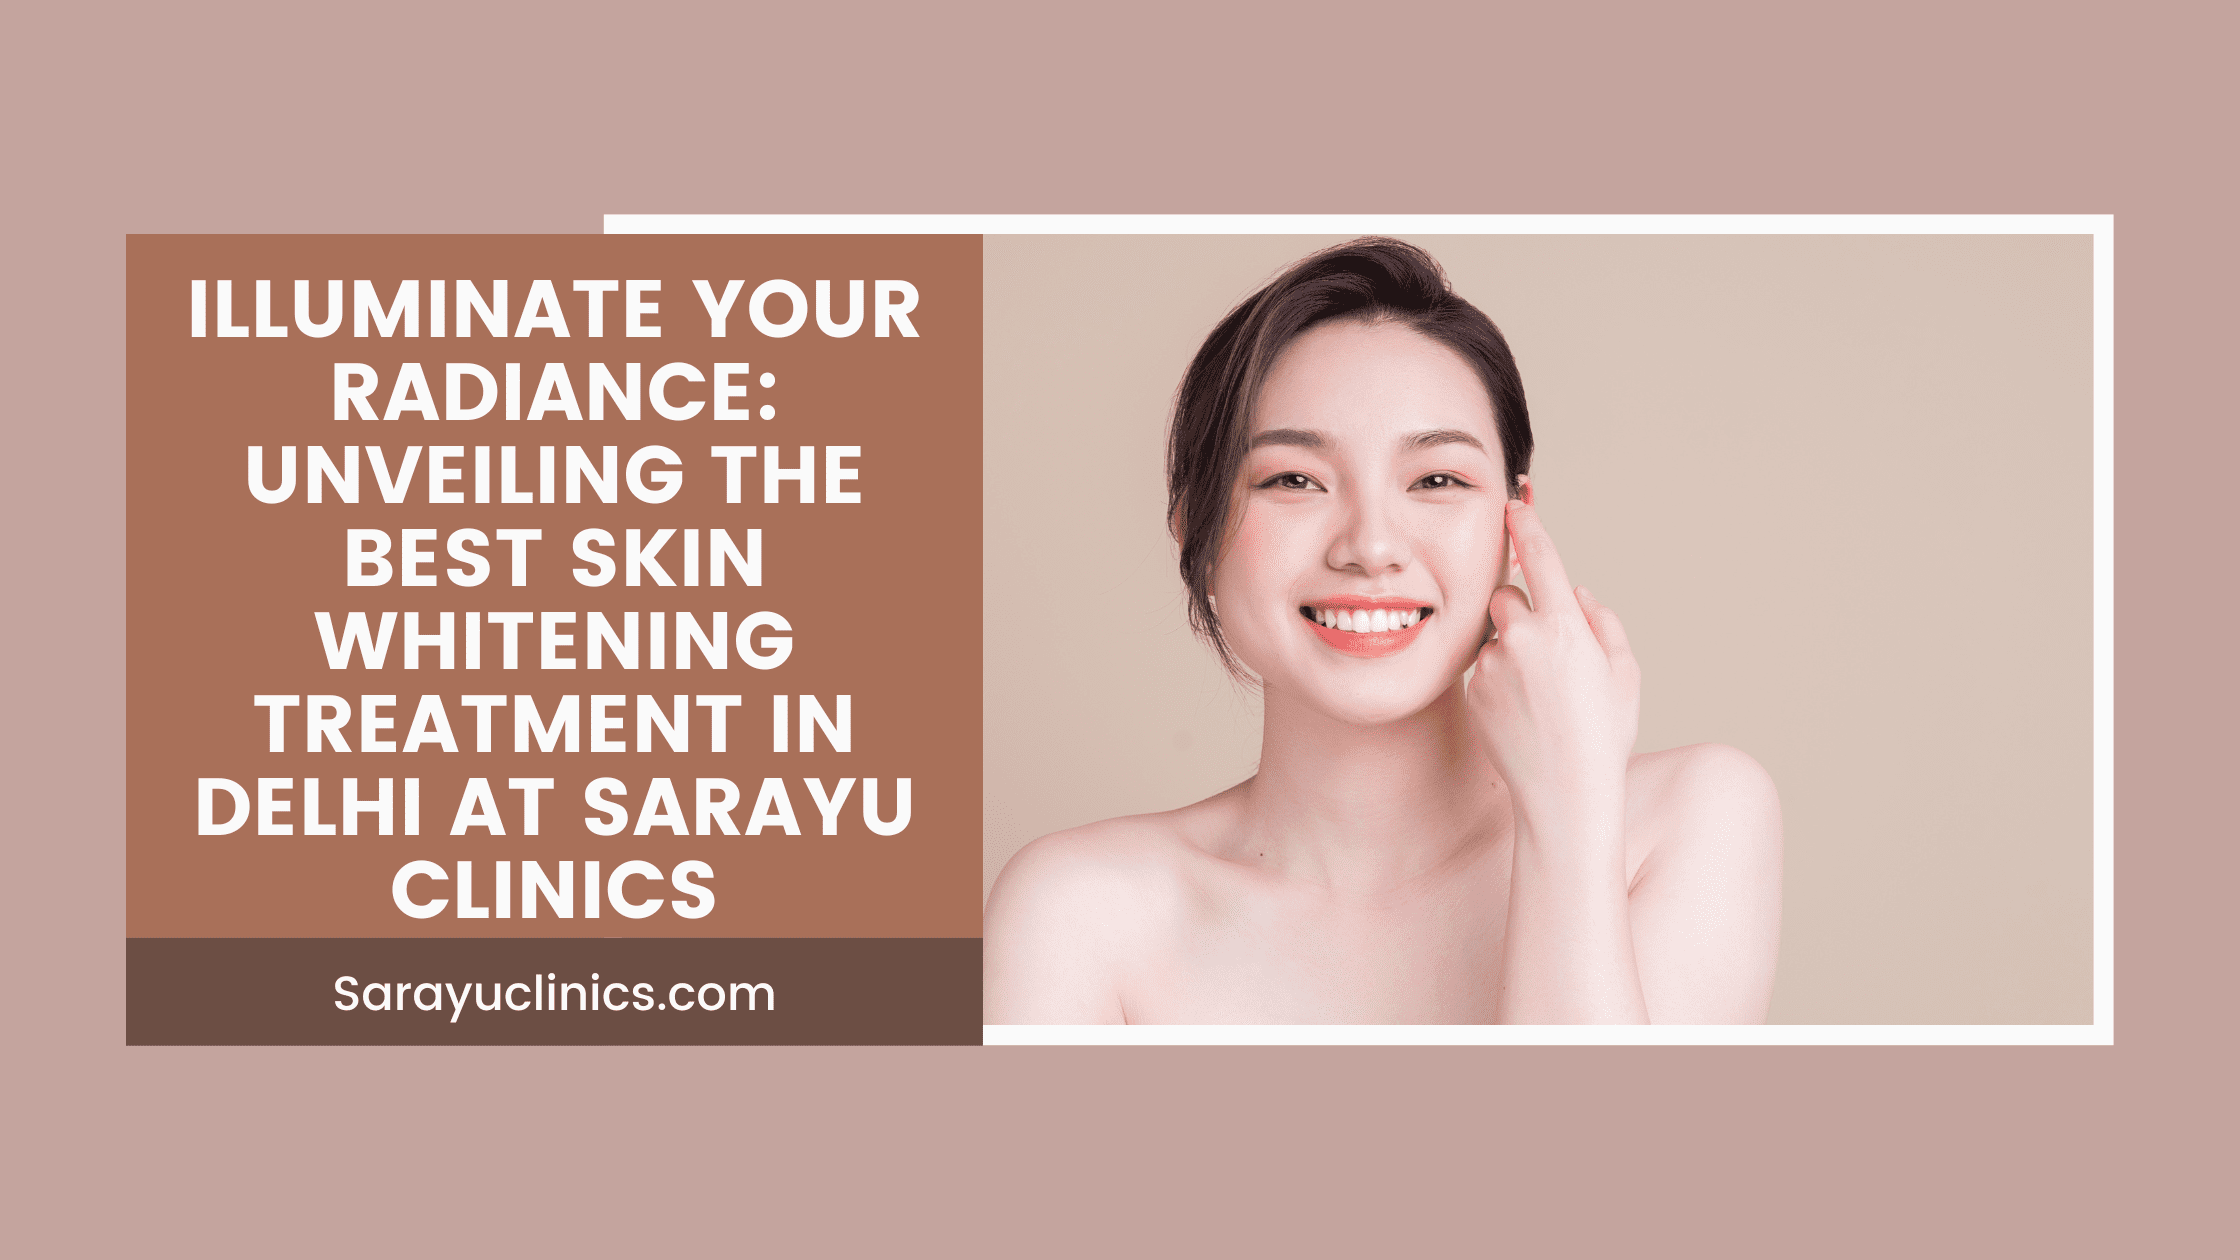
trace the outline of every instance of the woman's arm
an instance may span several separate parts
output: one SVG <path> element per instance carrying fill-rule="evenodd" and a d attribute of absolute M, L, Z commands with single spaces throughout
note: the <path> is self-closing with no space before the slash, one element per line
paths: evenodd
<path fill-rule="evenodd" d="M 1507 503 L 1507 531 L 1536 606 L 1515 585 L 1498 587 L 1488 607 L 1496 636 L 1481 650 L 1467 702 L 1482 748 L 1509 788 L 1515 825 L 1513 875 L 1496 1019 L 1506 1023 L 1645 1023 L 1649 1018 L 1630 922 L 1626 854 L 1626 770 L 1638 729 L 1639 673 L 1616 617 L 1584 591 L 1573 592 L 1553 544 L 1528 502 Z"/>
<path fill-rule="evenodd" d="M 1496 1014 L 1499 1023 L 1648 1023 L 1651 1017 L 1636 952 L 1626 869 L 1623 773 L 1616 788 L 1583 793 L 1577 808 L 1559 812 L 1518 809 L 1507 928 Z"/>
<path fill-rule="evenodd" d="M 1583 588 L 1572 589 L 1551 541 L 1528 502 L 1509 503 L 1508 530 L 1537 607 L 1513 586 L 1496 591 L 1490 610 L 1497 637 L 1481 651 L 1468 702 L 1482 747 L 1509 786 L 1516 829 L 1508 926 L 1496 1016 L 1501 1023 L 1742 1022 L 1764 1018 L 1779 922 L 1780 816 L 1770 780 L 1754 761 L 1733 749 L 1704 745 L 1632 759 L 1638 724 L 1639 671 L 1617 617 Z M 1628 831 L 1648 843 L 1649 855 L 1629 880 Z"/>

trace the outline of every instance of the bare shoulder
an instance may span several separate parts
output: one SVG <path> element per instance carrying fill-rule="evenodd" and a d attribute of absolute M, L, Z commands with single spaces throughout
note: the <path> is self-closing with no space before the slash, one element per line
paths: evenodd
<path fill-rule="evenodd" d="M 1771 911 L 1777 915 L 1783 837 L 1779 796 L 1770 774 L 1749 754 L 1724 744 L 1696 744 L 1635 756 L 1628 771 L 1629 872 L 1636 892 L 1653 880 L 1667 884 L 1686 879 L 1702 891 L 1716 886 L 1736 896 L 1772 896 Z"/>
<path fill-rule="evenodd" d="M 1638 756 L 1628 769 L 1628 827 L 1632 914 L 1645 994 L 1655 1022 L 1754 1022 L 1764 1019 L 1771 992 L 1780 929 L 1783 832 L 1779 796 L 1770 774 L 1750 755 L 1725 745 L 1698 744 Z"/>
<path fill-rule="evenodd" d="M 1049 834 L 1028 843 L 1009 860 L 991 892 L 987 910 L 991 928 L 999 915 L 1065 913 L 1103 919 L 1115 898 L 1132 903 L 1156 894 L 1173 879 L 1188 847 L 1174 813 L 1119 817 Z"/>
<path fill-rule="evenodd" d="M 1738 749 L 1722 744 L 1694 744 L 1636 756 L 1629 765 L 1627 791 L 1629 820 L 1640 819 L 1645 840 L 1653 842 L 1653 851 L 1664 849 L 1668 843 L 1772 848 L 1777 861 L 1781 837 L 1779 796 L 1772 777 L 1752 756 Z"/>
<path fill-rule="evenodd" d="M 1175 917 L 1185 893 L 1187 867 L 1198 853 L 1186 837 L 1185 811 L 1117 818 L 1046 835 L 1025 845 L 1006 865 L 992 889 L 984 912 L 984 1018 L 993 1023 L 1121 1022 L 1120 994 L 1126 964 L 1143 956 L 1147 939 Z"/>

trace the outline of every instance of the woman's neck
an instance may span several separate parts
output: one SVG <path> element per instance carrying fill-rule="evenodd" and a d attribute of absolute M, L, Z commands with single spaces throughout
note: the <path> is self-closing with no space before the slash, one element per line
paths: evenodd
<path fill-rule="evenodd" d="M 1275 694 L 1267 695 L 1259 773 L 1241 787 L 1250 840 L 1262 863 L 1291 875 L 1341 888 L 1374 892 L 1392 888 L 1502 841 L 1510 827 L 1506 788 L 1477 749 L 1465 718 L 1460 680 L 1428 707 L 1406 719 L 1370 727 L 1346 723 Z"/>

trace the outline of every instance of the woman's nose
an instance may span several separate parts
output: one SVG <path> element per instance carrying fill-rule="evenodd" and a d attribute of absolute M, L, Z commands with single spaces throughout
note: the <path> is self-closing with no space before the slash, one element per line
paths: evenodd
<path fill-rule="evenodd" d="M 1389 504 L 1377 498 L 1363 498 L 1351 503 L 1341 530 L 1333 540 L 1327 563 L 1337 570 L 1357 570 L 1369 576 L 1405 568 L 1413 556 L 1406 537 L 1393 518 Z"/>

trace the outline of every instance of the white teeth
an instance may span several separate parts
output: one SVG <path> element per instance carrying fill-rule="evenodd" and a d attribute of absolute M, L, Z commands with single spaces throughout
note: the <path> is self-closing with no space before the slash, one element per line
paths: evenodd
<path fill-rule="evenodd" d="M 1421 609 L 1353 609 L 1325 607 L 1315 610 L 1314 620 L 1322 627 L 1350 633 L 1369 633 L 1394 632 L 1412 627 L 1421 621 L 1423 614 Z"/>

